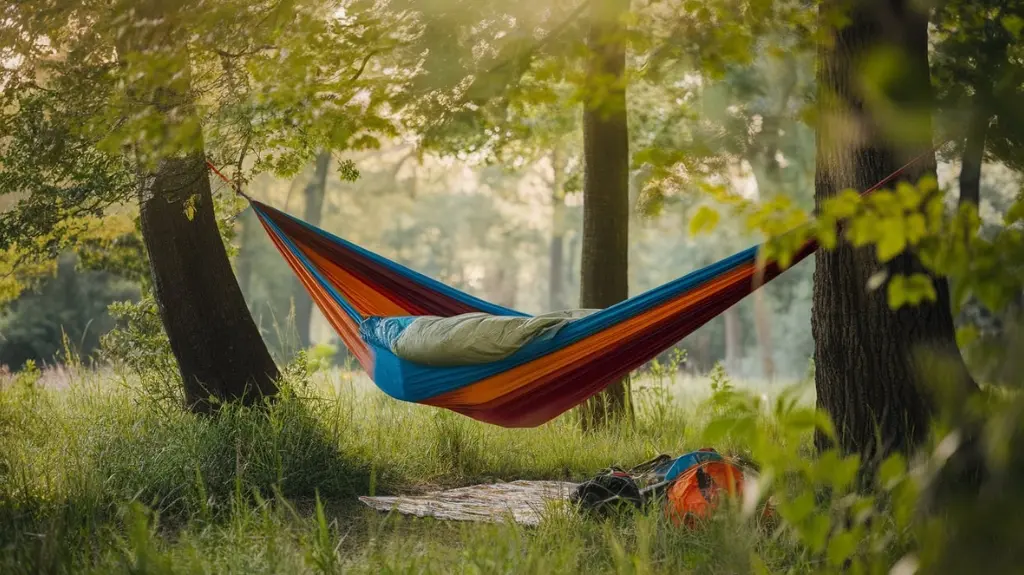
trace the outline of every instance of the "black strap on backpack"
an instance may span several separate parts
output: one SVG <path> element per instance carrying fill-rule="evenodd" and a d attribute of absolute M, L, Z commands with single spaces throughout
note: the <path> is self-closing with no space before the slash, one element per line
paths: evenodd
<path fill-rule="evenodd" d="M 618 468 L 610 468 L 578 486 L 570 496 L 570 502 L 582 510 L 595 513 L 601 515 L 605 515 L 617 510 L 632 508 L 638 509 L 643 507 L 644 499 L 636 483 L 630 474 Z"/>

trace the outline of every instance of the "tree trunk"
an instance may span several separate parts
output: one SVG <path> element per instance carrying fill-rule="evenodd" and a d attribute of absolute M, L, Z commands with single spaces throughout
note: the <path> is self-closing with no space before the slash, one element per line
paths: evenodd
<path fill-rule="evenodd" d="M 140 181 L 139 196 L 141 229 L 149 260 L 155 299 L 182 377 L 188 407 L 197 413 L 216 410 L 216 401 L 240 400 L 248 405 L 277 392 L 278 371 L 253 320 L 234 275 L 217 226 L 202 137 L 192 98 L 189 54 L 175 23 L 181 20 L 163 3 L 152 1 L 138 4 L 136 14 L 140 24 L 119 39 L 118 58 L 125 63 L 131 54 L 160 54 L 162 64 L 181 67 L 176 74 L 138 76 L 128 88 L 133 101 L 154 109 L 148 111 L 163 124 L 151 133 L 169 133 L 175 140 L 142 143 L 138 150 Z"/>
<path fill-rule="evenodd" d="M 699 363 L 695 368 L 698 374 L 702 374 L 708 372 L 712 367 L 714 362 L 710 360 L 711 352 L 710 346 L 711 344 L 711 339 L 706 329 L 698 332 L 699 334 L 697 340 L 696 348 L 698 353 Z"/>
<path fill-rule="evenodd" d="M 581 306 L 587 308 L 606 308 L 628 298 L 629 154 L 626 107 L 625 70 L 625 30 L 621 20 L 629 8 L 629 0 L 594 0 L 591 9 L 591 19 L 588 40 L 591 54 L 588 71 L 591 92 L 604 94 L 600 101 L 585 103 L 583 114 L 584 144 L 584 194 L 581 275 Z M 610 419 L 630 415 L 628 378 L 607 387 L 603 393 L 587 402 L 581 411 L 583 427 L 588 428 L 605 424 Z"/>
<path fill-rule="evenodd" d="M 868 278 L 881 269 L 872 248 L 855 249 L 846 243 L 833 250 L 818 250 L 814 278 L 812 329 L 815 341 L 815 376 L 818 406 L 830 414 L 835 424 L 839 449 L 863 455 L 866 469 L 892 451 L 910 451 L 923 441 L 936 406 L 928 387 L 939 373 L 966 391 L 973 385 L 955 343 L 947 284 L 944 278 L 934 278 L 938 301 L 890 311 L 885 289 L 867 291 Z M 923 151 L 931 149 L 930 125 L 921 131 L 917 143 L 897 145 L 885 129 L 884 121 L 874 118 L 860 97 L 857 62 L 871 49 L 886 45 L 903 50 L 911 66 L 899 78 L 901 94 L 912 99 L 896 103 L 926 105 L 930 98 L 927 52 L 927 18 L 900 0 L 860 0 L 850 14 L 851 22 L 822 47 L 818 78 L 821 119 L 816 138 L 815 200 L 819 210 L 826 199 L 847 188 L 865 190 Z M 921 272 L 924 268 L 907 252 L 886 265 L 888 275 Z M 935 173 L 934 154 L 908 170 L 901 178 L 915 184 L 925 173 Z M 819 449 L 828 446 L 825 437 L 815 438 Z M 821 9 L 834 8 L 839 2 L 829 1 Z"/>
<path fill-rule="evenodd" d="M 753 293 L 755 331 L 762 363 L 762 376 L 769 381 L 774 380 L 775 370 L 771 325 L 772 311 L 762 290 L 758 290 Z"/>
<path fill-rule="evenodd" d="M 552 212 L 549 269 L 549 310 L 554 311 L 565 309 L 565 268 L 564 245 L 566 211 L 563 181 L 564 161 L 556 147 L 551 154 L 551 160 L 553 172 L 551 194 Z"/>
<path fill-rule="evenodd" d="M 327 177 L 331 161 L 330 152 L 322 151 L 316 157 L 314 176 L 305 188 L 305 199 L 304 220 L 311 225 L 319 226 L 321 221 L 326 188 Z M 313 305 L 310 295 L 296 278 L 293 282 L 293 297 L 295 313 L 295 327 L 300 348 L 307 349 L 312 345 L 310 336 Z"/>
<path fill-rule="evenodd" d="M 244 296 L 251 296 L 252 287 L 251 282 L 253 273 L 255 244 L 257 234 L 261 233 L 261 228 L 258 218 L 252 210 L 246 210 L 238 219 L 242 228 L 239 237 L 239 248 L 235 259 L 236 275 L 239 286 Z"/>
<path fill-rule="evenodd" d="M 725 362 L 725 366 L 731 375 L 735 376 L 738 371 L 742 353 L 741 320 L 737 306 L 733 306 L 723 312 L 724 326 Z"/>
<path fill-rule="evenodd" d="M 771 328 L 772 318 L 772 310 L 767 301 L 765 292 L 763 287 L 754 291 L 752 295 L 754 307 L 753 313 L 757 342 L 761 360 L 763 376 L 767 381 L 774 380 L 775 368 Z M 756 160 L 750 160 L 757 184 L 758 196 L 761 200 L 774 195 L 781 169 L 775 157 L 778 150 L 776 137 L 771 144 L 766 146 L 763 163 Z"/>
<path fill-rule="evenodd" d="M 507 247 L 503 247 L 500 252 L 500 256 L 485 274 L 484 287 L 487 299 L 495 304 L 510 308 L 515 308 L 518 288 L 519 265 L 514 255 Z"/>
<path fill-rule="evenodd" d="M 567 285 L 566 294 L 573 293 L 577 294 L 573 301 L 568 301 L 568 307 L 580 307 L 579 286 L 581 275 L 576 273 L 580 263 L 581 257 L 581 249 L 580 234 L 574 231 L 565 239 L 565 251 L 567 261 L 565 267 L 565 274 L 564 279 Z"/>
<path fill-rule="evenodd" d="M 980 207 L 980 185 L 986 138 L 989 125 L 989 117 L 983 106 L 978 104 L 972 112 L 965 141 L 959 182 L 960 191 L 959 202 L 961 206 L 971 203 L 976 207 Z"/>
<path fill-rule="evenodd" d="M 217 227 L 210 185 L 203 154 L 195 153 L 182 157 L 163 158 L 145 180 L 140 200 L 141 228 L 149 258 L 155 299 L 183 380 L 188 408 L 198 412 L 211 412 L 216 406 L 209 401 L 210 395 L 220 401 L 238 400 L 250 404 L 277 393 L 276 380 L 279 373 L 253 320 L 234 275 Z"/>

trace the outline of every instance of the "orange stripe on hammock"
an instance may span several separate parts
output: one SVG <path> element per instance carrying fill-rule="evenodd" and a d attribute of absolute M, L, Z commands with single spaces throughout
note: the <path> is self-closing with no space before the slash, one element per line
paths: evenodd
<path fill-rule="evenodd" d="M 368 373 L 372 373 L 373 365 L 372 352 L 359 335 L 359 326 L 321 285 L 319 282 L 300 260 L 295 256 L 279 236 L 260 218 L 261 223 L 277 248 L 326 318 L 350 351 Z"/>
<path fill-rule="evenodd" d="M 752 279 L 757 264 L 749 263 L 729 272 L 651 310 L 540 358 L 475 383 L 422 401 L 424 404 L 452 409 L 461 409 L 486 406 L 491 408 L 498 404 L 528 394 L 554 380 L 580 362 L 613 346 L 620 341 L 643 332 L 645 327 L 706 301 L 709 296 L 739 282 Z"/>

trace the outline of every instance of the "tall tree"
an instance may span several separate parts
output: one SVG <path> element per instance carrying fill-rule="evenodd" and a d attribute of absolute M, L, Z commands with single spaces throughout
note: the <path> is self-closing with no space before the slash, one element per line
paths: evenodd
<path fill-rule="evenodd" d="M 5 61 L 0 70 L 0 126 L 7 139 L 0 151 L 0 192 L 19 199 L 14 209 L 0 213 L 0 251 L 16 245 L 41 246 L 45 258 L 75 242 L 81 216 L 101 216 L 112 206 L 137 204 L 152 277 L 152 289 L 193 410 L 207 411 L 213 406 L 207 399 L 252 401 L 275 392 L 277 370 L 246 307 L 228 260 L 206 166 L 208 154 L 220 163 L 229 157 L 239 182 L 245 181 L 246 159 L 253 151 L 274 150 L 257 156 L 255 170 L 292 174 L 319 149 L 365 148 L 376 144 L 375 134 L 394 132 L 380 113 L 383 104 L 408 77 L 405 72 L 364 78 L 370 59 L 406 40 L 409 28 L 396 22 L 380 25 L 389 15 L 368 4 L 351 5 L 362 26 L 344 26 L 335 4 L 318 0 L 301 0 L 295 3 L 120 0 L 114 3 L 22 1 L 5 10 L 0 35 Z"/>
<path fill-rule="evenodd" d="M 305 200 L 304 215 L 304 220 L 314 226 L 319 226 L 322 217 L 327 181 L 331 160 L 331 155 L 329 151 L 322 151 L 317 154 L 313 177 L 306 185 L 304 193 Z M 297 279 L 293 283 L 293 296 L 295 311 L 295 326 L 300 347 L 305 349 L 311 346 L 311 326 L 313 303 L 308 293 Z"/>
<path fill-rule="evenodd" d="M 584 134 L 584 195 L 581 275 L 581 306 L 585 308 L 606 308 L 628 298 L 629 154 L 625 70 L 626 54 L 624 18 L 629 9 L 629 0 L 592 0 L 588 41 L 592 53 L 588 69 L 588 81 L 596 97 L 584 102 L 583 128 Z M 585 405 L 582 414 L 585 425 L 601 424 L 607 417 L 625 415 L 629 408 L 627 379 L 614 384 Z"/>
<path fill-rule="evenodd" d="M 881 271 L 892 275 L 924 272 L 920 262 L 907 251 L 881 265 L 872 250 L 842 243 L 833 250 L 819 250 L 814 278 L 812 328 L 815 341 L 815 377 L 818 405 L 833 417 L 840 449 L 864 455 L 867 464 L 892 451 L 914 449 L 925 437 L 935 408 L 930 396 L 924 362 L 949 361 L 947 375 L 963 386 L 973 385 L 956 347 L 947 283 L 942 277 L 933 277 L 936 300 L 891 311 L 884 290 L 869 290 L 869 278 Z M 818 72 L 819 120 L 815 185 L 816 204 L 820 210 L 829 198 L 846 189 L 865 190 L 896 171 L 902 164 L 924 152 L 924 158 L 900 176 L 900 180 L 914 182 L 935 170 L 931 139 L 927 17 L 906 0 L 859 0 L 851 5 L 846 26 L 830 26 L 821 50 Z M 820 14 L 826 22 L 844 2 L 829 0 L 821 5 Z M 882 78 L 866 75 L 866 70 L 898 70 Z M 825 445 L 824 437 L 817 438 L 818 445 Z"/>
<path fill-rule="evenodd" d="M 154 154 L 142 156 L 138 169 L 141 181 L 139 198 L 141 230 L 150 263 L 154 297 L 185 386 L 185 400 L 194 411 L 210 411 L 215 406 L 207 400 L 212 396 L 222 401 L 241 399 L 248 403 L 277 393 L 276 380 L 280 374 L 246 306 L 218 230 L 201 131 L 196 113 L 187 47 L 182 40 L 179 15 L 159 1 L 138 3 L 132 32 L 118 41 L 118 56 L 126 66 L 135 53 L 160 53 L 173 71 L 166 76 L 144 75 L 128 90 L 143 105 L 136 113 L 150 115 L 162 133 L 180 135 L 177 142 L 154 142 Z M 196 127 L 186 131 L 181 128 L 190 124 Z"/>
<path fill-rule="evenodd" d="M 1024 161 L 1019 151 L 1024 140 L 1021 130 L 1024 125 L 1024 117 L 1016 103 L 1016 93 L 1024 79 L 1024 67 L 1011 51 L 1018 44 L 1024 27 L 1024 4 L 1010 0 L 949 0 L 940 6 L 934 17 L 934 51 L 933 76 L 938 89 L 938 101 L 949 118 L 941 128 L 956 142 L 960 153 L 961 169 L 959 177 L 960 203 L 979 206 L 982 165 L 987 156 L 1019 165 Z M 986 153 L 986 143 L 991 137 L 996 143 L 996 154 Z"/>

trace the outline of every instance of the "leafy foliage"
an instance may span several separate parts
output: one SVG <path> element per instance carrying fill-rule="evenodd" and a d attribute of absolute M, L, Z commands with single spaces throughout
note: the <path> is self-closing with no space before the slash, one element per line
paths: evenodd
<path fill-rule="evenodd" d="M 101 217 L 110 207 L 134 201 L 136 168 L 170 149 L 188 149 L 200 141 L 217 164 L 234 163 L 240 181 L 244 181 L 243 169 L 292 174 L 321 148 L 336 150 L 375 147 L 377 134 L 394 134 L 388 106 L 409 79 L 405 72 L 385 72 L 388 55 L 414 31 L 402 16 L 372 2 L 356 1 L 339 4 L 317 0 L 282 3 L 140 2 L 120 3 L 116 9 L 92 3 L 62 2 L 45 11 L 30 1 L 8 10 L 2 39 L 13 66 L 4 68 L 0 77 L 0 125 L 7 136 L 0 147 L 0 190 L 17 198 L 16 206 L 2 214 L 0 248 L 44 249 L 50 257 L 75 243 L 74 233 L 63 227 L 85 216 Z M 168 126 L 154 106 L 138 107 L 137 97 L 181 84 L 191 100 L 189 116 Z M 152 44 L 155 38 L 175 38 L 162 44 Z"/>
<path fill-rule="evenodd" d="M 1023 144 L 1020 135 L 1024 126 L 1024 116 L 1014 104 L 1024 83 L 1024 54 L 1021 50 L 1021 24 L 1024 20 L 1024 11 L 1018 3 L 995 0 L 976 2 L 956 0 L 942 3 L 934 19 L 932 74 L 937 90 L 939 109 L 946 113 L 939 116 L 939 125 L 944 137 L 951 139 L 957 144 L 948 149 L 951 155 L 963 150 L 965 118 L 973 114 L 981 116 L 987 128 L 986 157 L 1002 162 L 1020 169 L 1024 166 Z"/>

